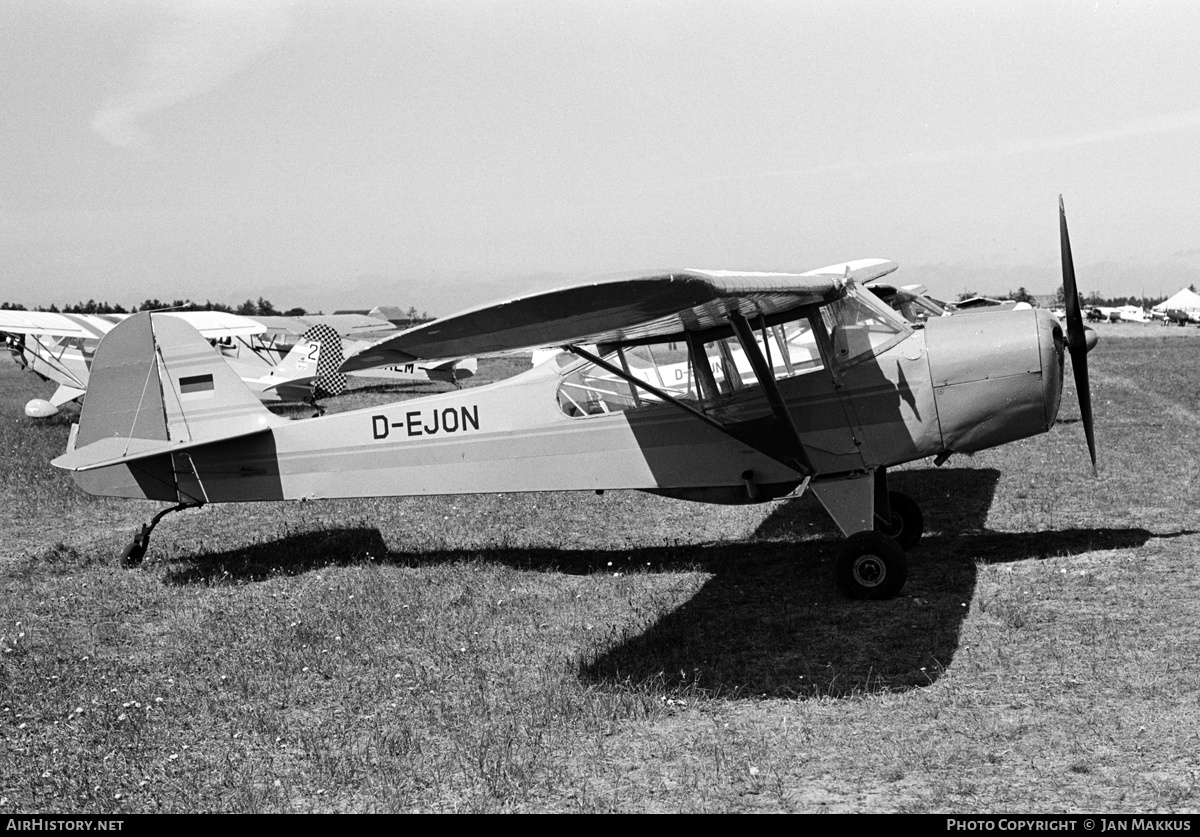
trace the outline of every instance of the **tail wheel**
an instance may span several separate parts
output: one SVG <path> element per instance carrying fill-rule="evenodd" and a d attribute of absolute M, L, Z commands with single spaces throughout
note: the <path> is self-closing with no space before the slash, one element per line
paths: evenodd
<path fill-rule="evenodd" d="M 924 529 L 923 515 L 919 505 L 907 495 L 897 492 L 889 492 L 890 520 L 887 524 L 881 522 L 877 523 L 876 531 L 895 540 L 901 548 L 907 550 L 915 547 L 922 537 Z"/>
<path fill-rule="evenodd" d="M 120 557 L 121 566 L 127 569 L 131 569 L 135 568 L 141 564 L 143 560 L 149 544 L 149 535 L 145 532 L 140 532 L 125 548 Z"/>
<path fill-rule="evenodd" d="M 898 594 L 904 584 L 907 574 L 907 563 L 904 551 L 896 541 L 885 534 L 873 531 L 864 531 L 849 536 L 839 555 L 836 569 L 836 584 L 844 596 L 854 599 L 881 600 L 891 598 Z"/>

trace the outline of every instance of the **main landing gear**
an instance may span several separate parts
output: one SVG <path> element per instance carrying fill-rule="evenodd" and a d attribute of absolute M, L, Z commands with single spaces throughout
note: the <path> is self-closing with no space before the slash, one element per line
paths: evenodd
<path fill-rule="evenodd" d="M 907 576 L 906 551 L 916 546 L 923 535 L 924 523 L 920 506 L 909 496 L 888 489 L 886 468 L 879 467 L 866 474 L 849 475 L 843 478 L 831 477 L 813 483 L 812 490 L 846 537 L 837 559 L 835 581 L 841 593 L 849 598 L 878 600 L 892 598 L 901 591 Z"/>
<path fill-rule="evenodd" d="M 905 551 L 915 546 L 922 536 L 924 527 L 923 518 L 919 505 L 907 495 L 893 491 L 886 491 L 887 505 L 877 509 L 875 531 L 860 531 L 849 536 L 839 553 L 835 573 L 835 580 L 841 593 L 851 599 L 881 600 L 892 598 L 902 589 L 907 577 L 907 560 Z"/>
<path fill-rule="evenodd" d="M 899 492 L 889 491 L 887 496 L 889 508 L 887 519 L 883 520 L 877 517 L 876 524 L 876 531 L 893 539 L 902 548 L 906 550 L 916 546 L 923 534 L 924 528 L 923 516 L 919 506 L 912 498 Z"/>
<path fill-rule="evenodd" d="M 141 564 L 148 547 L 151 533 L 165 515 L 188 508 L 199 507 L 199 503 L 179 503 L 181 504 L 163 510 L 154 516 L 149 524 L 143 525 L 133 539 L 125 548 L 120 557 L 121 565 L 128 569 L 135 568 Z"/>

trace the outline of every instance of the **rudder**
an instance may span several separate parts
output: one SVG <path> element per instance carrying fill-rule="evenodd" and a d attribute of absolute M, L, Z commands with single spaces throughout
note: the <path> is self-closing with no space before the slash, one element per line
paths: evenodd
<path fill-rule="evenodd" d="M 97 348 L 75 442 L 77 450 L 102 439 L 119 438 L 175 442 L 188 442 L 215 439 L 259 429 L 274 423 L 274 418 L 208 342 L 194 328 L 179 318 L 146 313 L 130 316 L 108 333 Z"/>
<path fill-rule="evenodd" d="M 320 344 L 321 348 L 318 360 L 316 379 L 313 384 L 313 397 L 319 398 L 339 395 L 346 388 L 347 376 L 339 371 L 344 356 L 341 337 L 335 329 L 327 325 L 319 324 L 313 326 L 304 333 L 303 338 Z"/>

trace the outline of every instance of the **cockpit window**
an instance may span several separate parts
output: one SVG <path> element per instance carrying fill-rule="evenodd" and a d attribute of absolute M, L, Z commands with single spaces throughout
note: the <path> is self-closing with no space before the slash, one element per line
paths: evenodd
<path fill-rule="evenodd" d="M 821 368 L 823 364 L 814 333 L 806 317 L 769 327 L 754 329 L 755 342 L 778 381 Z M 711 373 L 714 393 L 727 394 L 758 383 L 758 378 L 748 356 L 734 336 L 703 344 Z"/>
<path fill-rule="evenodd" d="M 587 363 L 575 369 L 562 379 L 558 392 L 559 407 L 569 416 L 597 415 L 633 409 L 644 405 L 661 403 L 661 399 L 649 392 L 634 386 L 627 381 L 592 363 Z M 605 355 L 603 359 L 633 376 L 677 399 L 696 399 L 686 343 L 666 343 L 620 348 Z"/>
<path fill-rule="evenodd" d="M 844 296 L 838 300 L 821 308 L 821 315 L 832 340 L 834 363 L 839 364 L 854 363 L 880 353 L 896 343 L 909 333 L 911 328 L 899 315 L 871 293 L 863 293 L 856 285 L 851 285 Z"/>
<path fill-rule="evenodd" d="M 702 408 L 715 404 L 723 397 L 759 383 L 750 359 L 735 336 L 700 343 L 671 342 L 622 347 L 605 355 L 603 360 L 675 399 L 694 402 Z M 590 416 L 622 411 L 663 403 L 661 398 L 592 363 L 586 363 L 573 368 L 563 377 L 558 390 L 558 406 L 569 416 Z M 776 378 L 781 380 L 823 368 L 823 362 L 811 324 L 805 315 L 792 320 L 754 329 L 755 341 Z"/>

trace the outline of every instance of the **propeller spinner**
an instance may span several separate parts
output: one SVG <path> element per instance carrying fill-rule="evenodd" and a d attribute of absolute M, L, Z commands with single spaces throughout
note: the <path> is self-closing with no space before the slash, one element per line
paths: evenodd
<path fill-rule="evenodd" d="M 1063 200 L 1060 194 L 1059 199 L 1061 254 L 1067 329 L 1067 343 L 1072 362 L 1072 367 L 1080 405 L 1080 411 L 1094 473 L 1098 473 L 1086 354 L 1095 342 L 1095 336 L 1084 325 L 1080 306 Z"/>

